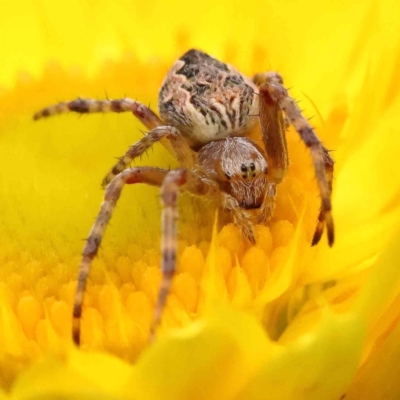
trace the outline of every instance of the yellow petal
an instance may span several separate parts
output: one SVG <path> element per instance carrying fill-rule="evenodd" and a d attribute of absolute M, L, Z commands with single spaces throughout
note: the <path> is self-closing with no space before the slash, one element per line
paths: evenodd
<path fill-rule="evenodd" d="M 400 196 L 400 175 L 396 157 L 389 155 L 388 149 L 400 149 L 400 131 L 398 113 L 400 102 L 400 96 L 393 91 L 393 82 L 398 71 L 399 54 L 393 53 L 400 45 L 400 31 L 393 25 L 393 18 L 386 9 L 382 9 L 382 16 L 374 18 L 374 24 L 379 30 L 378 38 L 382 38 L 383 32 L 387 46 L 376 45 L 377 51 L 369 62 L 369 69 L 365 71 L 363 85 L 354 101 L 353 109 L 342 132 L 346 139 L 335 153 L 337 165 L 333 199 L 333 207 L 336 226 L 336 241 L 332 250 L 320 245 L 315 259 L 303 278 L 306 283 L 347 276 L 372 265 L 374 259 L 396 233 L 400 220 L 399 200 Z"/>
<path fill-rule="evenodd" d="M 329 311 L 325 311 L 320 322 L 313 329 L 291 341 L 284 338 L 279 342 L 285 346 L 283 350 L 267 360 L 254 378 L 241 393 L 237 399 L 250 399 L 254 400 L 267 398 L 271 400 L 279 399 L 292 400 L 322 400 L 339 399 L 345 391 L 355 372 L 360 354 L 365 332 L 361 319 L 351 316 L 337 316 Z"/>
<path fill-rule="evenodd" d="M 400 260 L 400 236 L 396 236 L 388 248 L 384 251 L 375 264 L 369 280 L 362 290 L 359 302 L 355 308 L 356 312 L 358 313 L 370 324 L 374 321 L 379 320 L 383 313 L 397 297 L 400 292 L 400 270 L 399 266 Z"/>
<path fill-rule="evenodd" d="M 35 365 L 20 375 L 17 379 L 13 387 L 12 394 L 12 398 L 16 400 L 32 399 L 77 398 L 97 398 L 101 399 L 114 398 L 109 394 L 104 392 L 100 386 L 92 381 L 88 378 L 69 368 L 62 363 L 53 359 L 48 359 Z"/>
<path fill-rule="evenodd" d="M 171 336 L 161 338 L 148 348 L 134 368 L 134 372 L 126 388 L 126 393 L 131 399 L 156 400 L 161 398 L 179 400 L 194 399 L 217 399 L 222 400 L 234 398 L 240 390 L 264 360 L 269 358 L 276 350 L 276 345 L 269 341 L 261 327 L 253 317 L 225 309 L 217 311 L 186 329 Z"/>
<path fill-rule="evenodd" d="M 83 352 L 76 349 L 69 353 L 67 363 L 70 369 L 72 369 L 78 373 L 83 377 L 88 379 L 99 387 L 104 392 L 116 395 L 121 395 L 123 388 L 132 372 L 132 367 L 128 364 L 115 357 L 105 353 Z"/>
<path fill-rule="evenodd" d="M 377 345 L 369 356 L 368 360 L 361 368 L 358 372 L 347 393 L 346 400 L 356 400 L 360 399 L 377 400 L 396 400 L 400 398 L 400 382 L 399 378 L 400 364 L 400 323 L 397 322 L 397 326 L 382 342 Z"/>
<path fill-rule="evenodd" d="M 362 290 L 356 309 L 359 314 L 364 317 L 370 327 L 364 347 L 359 369 L 347 393 L 346 399 L 353 400 L 365 398 L 373 400 L 396 399 L 400 398 L 400 383 L 398 377 L 400 354 L 400 273 L 399 265 L 400 261 L 399 237 L 397 237 L 376 263 L 369 280 Z"/>

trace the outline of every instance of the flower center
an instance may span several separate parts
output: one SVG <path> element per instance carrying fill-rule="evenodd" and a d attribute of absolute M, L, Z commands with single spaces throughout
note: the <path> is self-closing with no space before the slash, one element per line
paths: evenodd
<path fill-rule="evenodd" d="M 3 174 L 0 195 L 3 200 L 0 234 L 0 342 L 5 350 L 7 364 L 13 363 L 16 369 L 50 351 L 63 354 L 71 344 L 72 309 L 83 237 L 87 235 L 98 210 L 103 193 L 98 191 L 98 183 L 112 162 L 111 155 L 117 155 L 135 140 L 132 135 L 132 116 L 95 116 L 79 119 L 73 116 L 65 116 L 34 124 L 27 116 L 15 117 L 16 109 L 1 120 L 4 134 L 1 158 L 4 172 L 12 167 L 13 174 Z M 180 225 L 177 271 L 158 334 L 167 334 L 173 328 L 184 326 L 197 319 L 220 301 L 255 312 L 262 318 L 263 304 L 276 298 L 295 282 L 295 272 L 286 266 L 294 245 L 302 255 L 309 250 L 319 207 L 316 184 L 309 154 L 294 132 L 288 131 L 288 143 L 291 165 L 284 181 L 277 189 L 276 208 L 270 226 L 257 226 L 255 246 L 244 239 L 238 228 L 231 224 L 227 225 L 209 241 L 211 226 L 201 228 L 186 209 L 187 199 L 182 202 L 180 209 L 183 221 Z M 99 254 L 93 263 L 85 296 L 82 323 L 82 347 L 88 349 L 104 349 L 131 361 L 135 360 L 147 343 L 161 276 L 159 243 L 160 221 L 159 198 L 155 189 L 129 187 L 124 190 Z M 7 96 L 10 103 L 23 96 L 29 99 L 53 86 L 52 78 L 41 82 L 31 82 Z M 166 152 L 156 148 L 154 154 L 140 163 L 147 165 L 165 165 Z M 83 77 L 78 77 L 71 88 L 62 87 L 65 98 L 70 98 L 72 92 L 77 93 L 79 86 L 86 87 Z M 60 96 L 53 91 L 52 98 L 45 94 L 43 99 L 32 101 L 32 112 Z M 99 82 L 92 82 L 87 95 L 97 97 Z M 22 157 L 27 161 L 19 166 L 14 161 Z M 63 71 L 58 71 L 62 83 Z M 121 132 L 128 132 L 124 138 Z"/>

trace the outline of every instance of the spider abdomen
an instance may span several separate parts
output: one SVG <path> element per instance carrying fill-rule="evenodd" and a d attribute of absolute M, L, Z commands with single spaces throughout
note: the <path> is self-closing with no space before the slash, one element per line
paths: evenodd
<path fill-rule="evenodd" d="M 181 57 L 172 67 L 164 81 L 159 96 L 159 107 L 161 116 L 165 123 L 175 127 L 187 138 L 191 146 L 195 148 L 215 140 L 223 139 L 229 136 L 242 136 L 256 124 L 258 111 L 258 98 L 255 93 L 256 88 L 252 81 L 238 72 L 234 68 L 215 59 L 202 52 L 195 50 L 190 50 Z"/>

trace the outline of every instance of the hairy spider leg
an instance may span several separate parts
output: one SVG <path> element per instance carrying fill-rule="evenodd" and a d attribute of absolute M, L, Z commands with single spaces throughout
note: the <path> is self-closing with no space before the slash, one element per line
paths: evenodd
<path fill-rule="evenodd" d="M 148 129 L 151 130 L 159 126 L 164 125 L 163 121 L 148 107 L 137 101 L 128 98 L 112 100 L 108 99 L 103 100 L 87 99 L 79 99 L 81 98 L 72 101 L 62 102 L 45 108 L 34 114 L 33 119 L 35 120 L 64 113 L 73 112 L 82 114 L 93 113 L 102 113 L 113 112 L 117 113 L 126 112 L 132 112 L 135 117 Z M 172 153 L 175 155 L 168 141 L 161 139 L 162 144 Z"/>
<path fill-rule="evenodd" d="M 162 277 L 155 310 L 154 317 L 150 330 L 149 342 L 154 340 L 156 330 L 160 323 L 163 312 L 171 286 L 173 277 L 176 269 L 177 241 L 177 225 L 178 215 L 177 202 L 179 193 L 182 189 L 196 195 L 202 196 L 206 195 L 210 196 L 214 196 L 220 193 L 219 189 L 216 183 L 204 177 L 189 169 L 181 168 L 169 172 L 165 178 L 161 187 L 161 197 L 163 205 L 162 220 L 162 237 L 161 241 L 162 263 L 161 261 Z"/>
<path fill-rule="evenodd" d="M 261 206 L 261 212 L 258 221 L 258 223 L 267 223 L 272 218 L 275 208 L 275 199 L 277 191 L 277 186 L 276 184 L 272 182 L 273 183 L 268 183 L 268 186 L 265 192 L 264 198 L 263 202 Z"/>
<path fill-rule="evenodd" d="M 286 128 L 287 124 L 282 111 L 276 101 L 272 99 L 268 91 L 260 87 L 259 97 L 260 117 L 260 126 L 267 155 L 268 165 L 268 176 L 269 184 L 265 194 L 264 201 L 262 207 L 263 211 L 260 216 L 260 222 L 266 222 L 272 217 L 275 206 L 275 198 L 277 189 L 277 185 L 281 183 L 287 171 L 289 165 L 289 161 L 286 137 Z M 265 73 L 264 82 L 269 80 L 271 75 L 278 80 L 276 73 Z"/>
<path fill-rule="evenodd" d="M 323 154 L 325 166 L 325 170 L 328 184 L 328 188 L 330 195 L 332 192 L 332 186 L 334 166 L 334 162 L 327 149 L 323 146 Z M 324 230 L 325 220 L 325 213 L 322 204 L 321 209 L 318 218 L 317 225 L 312 241 L 312 246 L 316 245 L 319 242 Z M 329 235 L 329 229 L 328 232 Z"/>
<path fill-rule="evenodd" d="M 194 158 L 191 150 L 184 138 L 177 129 L 170 126 L 160 126 L 155 128 L 137 142 L 132 145 L 113 167 L 103 180 L 102 185 L 104 187 L 117 175 L 125 169 L 133 160 L 141 155 L 151 147 L 155 143 L 160 141 L 164 138 L 168 140 L 171 145 L 173 152 L 179 163 L 182 166 L 190 168 L 194 166 Z"/>
<path fill-rule="evenodd" d="M 79 99 L 72 101 L 59 103 L 45 108 L 34 114 L 34 120 L 63 113 L 72 112 L 81 113 L 118 112 L 116 113 L 131 111 L 145 127 L 151 130 L 144 138 L 133 145 L 113 168 L 111 172 L 103 179 L 102 186 L 104 187 L 120 172 L 124 170 L 133 159 L 139 156 L 149 148 L 155 142 L 160 141 L 177 158 L 180 165 L 187 167 L 192 167 L 194 163 L 192 152 L 190 148 L 179 132 L 175 128 L 164 126 L 162 120 L 148 107 L 137 101 L 126 98 L 123 99 L 111 100 Z"/>
<path fill-rule="evenodd" d="M 83 299 L 87 281 L 91 266 L 91 262 L 97 253 L 106 229 L 107 225 L 111 218 L 113 211 L 120 196 L 122 189 L 125 184 L 143 183 L 160 187 L 164 179 L 168 172 L 168 170 L 158 168 L 146 167 L 139 167 L 124 171 L 114 178 L 107 187 L 103 203 L 101 205 L 100 211 L 91 229 L 82 254 L 83 257 L 79 267 L 78 283 L 75 296 L 73 311 L 73 318 L 72 335 L 74 342 L 78 345 L 80 344 L 81 328 L 81 322 Z"/>
<path fill-rule="evenodd" d="M 33 119 L 36 120 L 46 117 L 64 113 L 73 112 L 84 114 L 91 113 L 100 113 L 113 112 L 117 113 L 126 112 L 132 112 L 134 116 L 140 120 L 147 129 L 153 129 L 164 124 L 161 120 L 150 108 L 139 102 L 128 98 L 111 100 L 107 99 L 103 100 L 87 99 L 77 99 L 72 101 L 62 102 L 45 108 L 34 114 Z"/>
<path fill-rule="evenodd" d="M 95 222 L 92 227 L 84 249 L 81 263 L 79 268 L 78 283 L 74 302 L 72 336 L 75 343 L 79 346 L 81 337 L 81 322 L 83 301 L 86 285 L 90 270 L 92 261 L 96 256 L 107 226 L 125 184 L 145 183 L 151 185 L 161 187 L 161 195 L 164 206 L 162 217 L 162 278 L 153 321 L 150 332 L 150 340 L 154 338 L 156 329 L 160 323 L 162 314 L 170 289 L 172 280 L 176 267 L 177 239 L 177 220 L 178 216 L 177 205 L 177 198 L 180 190 L 186 190 L 198 195 L 213 195 L 220 192 L 217 185 L 207 179 L 203 178 L 190 170 L 184 169 L 169 171 L 164 169 L 149 167 L 139 167 L 125 170 L 115 177 L 107 187 L 104 199 Z"/>
<path fill-rule="evenodd" d="M 271 182 L 277 185 L 281 183 L 288 169 L 289 162 L 285 130 L 285 124 L 282 111 L 276 101 L 271 96 L 267 89 L 265 90 L 266 86 L 261 86 L 259 95 L 260 119 L 260 125 L 268 161 L 268 175 Z"/>
<path fill-rule="evenodd" d="M 328 151 L 323 145 L 308 122 L 303 116 L 295 101 L 288 95 L 287 91 L 282 84 L 282 79 L 278 73 L 270 73 L 265 82 L 259 87 L 260 95 L 260 104 L 265 104 L 259 107 L 269 108 L 266 106 L 271 100 L 275 102 L 280 109 L 284 111 L 290 122 L 296 130 L 310 151 L 314 166 L 317 180 L 321 197 L 321 209 L 315 233 L 312 241 L 312 245 L 317 244 L 322 235 L 325 222 L 327 227 L 329 245 L 332 246 L 334 241 L 334 225 L 331 210 L 331 201 L 333 168 L 334 162 Z M 265 119 L 260 115 L 263 133 L 269 131 L 268 124 L 270 121 Z M 265 143 L 268 140 L 264 139 Z"/>
<path fill-rule="evenodd" d="M 253 244 L 255 243 L 254 224 L 251 219 L 251 214 L 240 206 L 239 202 L 234 197 L 227 193 L 223 192 L 221 196 L 222 204 L 222 209 L 228 212 L 232 215 L 233 222 L 240 228 L 244 236 L 250 240 Z"/>

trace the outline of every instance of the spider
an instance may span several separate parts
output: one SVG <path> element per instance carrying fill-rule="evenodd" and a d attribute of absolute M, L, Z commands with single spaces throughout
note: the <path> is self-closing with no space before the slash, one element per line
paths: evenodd
<path fill-rule="evenodd" d="M 150 132 L 129 148 L 103 180 L 103 185 L 106 189 L 103 203 L 85 245 L 79 271 L 77 288 L 74 302 L 72 336 L 75 343 L 79 345 L 83 298 L 92 260 L 96 256 L 107 225 L 125 184 L 144 183 L 160 187 L 163 206 L 162 217 L 161 261 L 162 277 L 149 338 L 153 338 L 160 322 L 175 271 L 177 247 L 177 200 L 179 192 L 184 190 L 199 196 L 207 196 L 217 199 L 222 208 L 250 241 L 254 242 L 254 223 L 268 223 L 273 213 L 276 187 L 284 178 L 289 162 L 285 133 L 287 124 L 291 123 L 310 150 L 321 197 L 321 207 L 312 244 L 318 244 L 326 224 L 329 246 L 334 242 L 334 230 L 331 207 L 333 160 L 283 85 L 282 77 L 275 71 L 257 74 L 251 79 L 243 75 L 231 66 L 221 62 L 201 51 L 191 49 L 175 62 L 167 74 L 159 92 L 159 118 L 149 107 L 128 98 L 113 100 L 78 99 L 73 101 L 60 103 L 43 109 L 34 115 L 34 120 L 71 111 L 79 113 L 112 112 L 130 112 L 142 122 Z M 173 170 L 150 167 L 127 168 L 131 161 L 138 157 L 158 141 L 168 142 L 181 167 Z M 256 124 L 260 125 L 265 150 L 248 138 L 249 133 Z"/>

